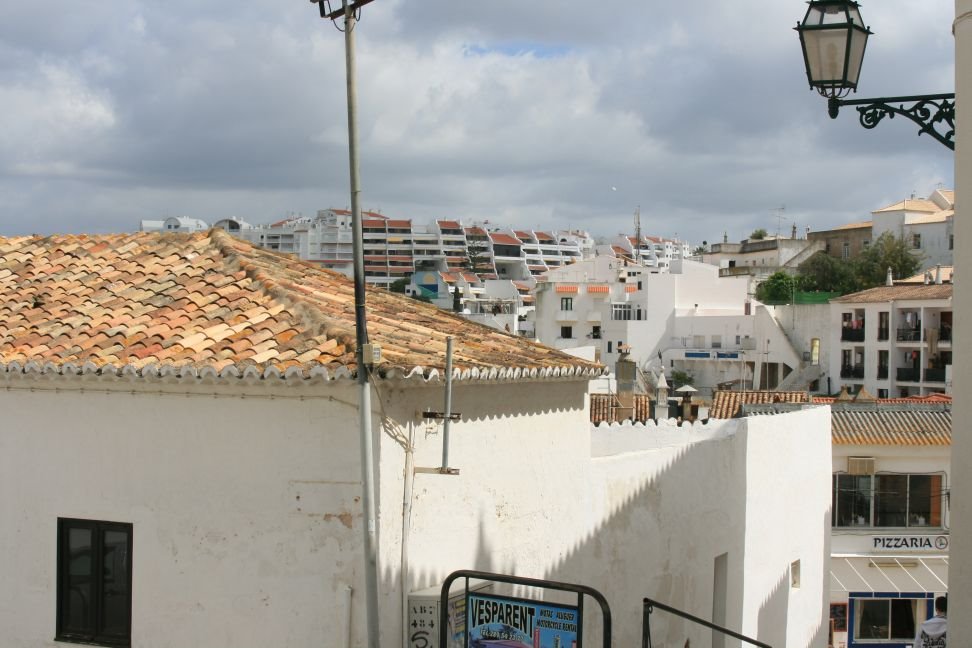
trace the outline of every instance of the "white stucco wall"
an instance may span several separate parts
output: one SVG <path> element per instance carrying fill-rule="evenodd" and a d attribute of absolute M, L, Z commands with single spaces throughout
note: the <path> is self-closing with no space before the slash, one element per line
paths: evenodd
<path fill-rule="evenodd" d="M 361 520 L 354 385 L 310 383 L 289 389 L 264 382 L 235 386 L 73 380 L 10 378 L 0 400 L 7 421 L 0 435 L 0 513 L 8 522 L 0 533 L 0 621 L 6 647 L 54 646 L 57 517 L 75 517 L 134 523 L 133 646 L 341 646 L 347 610 L 341 592 L 352 585 L 353 646 L 363 646 L 364 617 L 360 557 Z M 641 597 L 650 596 L 709 618 L 712 613 L 714 557 L 729 553 L 727 625 L 754 634 L 785 632 L 807 646 L 815 628 L 823 629 L 822 587 L 829 500 L 829 417 L 826 408 L 762 419 L 728 421 L 703 427 L 636 426 L 590 429 L 585 381 L 510 384 L 457 383 L 452 403 L 463 419 L 452 426 L 449 463 L 460 475 L 415 474 L 408 538 L 406 591 L 437 585 L 452 569 L 475 568 L 589 584 L 605 593 L 613 606 L 616 646 L 638 645 L 641 629 Z M 415 467 L 435 467 L 441 463 L 441 428 L 420 418 L 425 408 L 442 409 L 442 386 L 381 382 L 374 401 L 381 432 L 377 446 L 382 645 L 397 645 L 401 638 L 402 540 L 407 439 L 412 439 Z M 708 634 L 655 614 L 653 636 L 704 645 Z M 801 559 L 805 581 L 800 593 L 778 586 L 790 563 Z M 596 612 L 586 628 L 593 638 L 599 627 Z"/>
<path fill-rule="evenodd" d="M 964 361 L 954 365 L 953 392 L 961 397 L 956 398 L 953 411 L 952 500 L 952 535 L 950 549 L 950 634 L 966 638 L 972 636 L 972 401 L 967 397 L 972 391 L 972 362 Z M 972 197 L 972 0 L 955 0 L 956 18 L 954 26 L 956 61 L 956 122 L 955 181 L 956 185 L 955 252 L 955 265 L 963 272 L 972 265 L 972 224 L 967 206 Z M 955 335 L 960 338 L 972 338 L 972 282 L 956 280 L 954 296 Z"/>

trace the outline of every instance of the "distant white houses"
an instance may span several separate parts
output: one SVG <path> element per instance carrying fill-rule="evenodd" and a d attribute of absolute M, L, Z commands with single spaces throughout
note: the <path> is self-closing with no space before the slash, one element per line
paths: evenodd
<path fill-rule="evenodd" d="M 903 239 L 912 251 L 922 260 L 921 269 L 931 268 L 937 265 L 953 265 L 955 200 L 953 190 L 935 189 L 928 198 L 910 198 L 872 212 L 872 237 L 876 239 L 886 232 Z"/>
<path fill-rule="evenodd" d="M 599 359 L 612 368 L 622 354 L 634 361 L 643 371 L 678 370 L 690 373 L 704 396 L 725 382 L 775 389 L 793 372 L 805 368 L 804 356 L 795 350 L 771 311 L 748 296 L 748 277 L 720 277 L 718 267 L 689 260 L 674 260 L 668 273 L 660 273 L 620 257 L 600 256 L 551 272 L 536 287 L 536 336 L 541 342 L 562 349 L 594 345 Z"/>

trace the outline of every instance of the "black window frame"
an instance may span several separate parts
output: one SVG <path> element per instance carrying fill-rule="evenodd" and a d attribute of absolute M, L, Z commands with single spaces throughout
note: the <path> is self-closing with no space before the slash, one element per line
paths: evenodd
<path fill-rule="evenodd" d="M 56 628 L 55 641 L 114 647 L 130 648 L 132 622 L 133 524 L 129 523 L 58 517 L 57 522 L 57 565 Z M 125 584 L 127 595 L 127 626 L 123 634 L 106 633 L 101 615 L 103 596 L 106 588 L 105 581 L 104 551 L 100 551 L 105 545 L 105 535 L 109 532 L 123 532 L 127 535 L 126 550 L 127 571 Z M 66 598 L 70 595 L 70 551 L 69 534 L 72 529 L 84 529 L 91 532 L 92 546 L 90 561 L 90 574 L 101 574 L 100 578 L 92 578 L 89 595 L 92 603 L 85 614 L 90 630 L 82 632 L 66 628 L 71 610 Z"/>

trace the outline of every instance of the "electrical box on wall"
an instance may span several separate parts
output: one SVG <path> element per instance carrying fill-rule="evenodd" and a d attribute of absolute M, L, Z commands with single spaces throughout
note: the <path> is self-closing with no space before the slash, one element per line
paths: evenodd
<path fill-rule="evenodd" d="M 441 597 L 441 587 L 433 587 L 413 592 L 408 595 L 408 648 L 463 648 L 463 643 L 466 625 L 465 580 L 458 580 L 453 584 L 448 601 L 448 642 L 446 646 L 439 646 L 439 632 Z M 494 583 L 487 581 L 469 580 L 469 592 L 488 593 L 492 591 Z"/>

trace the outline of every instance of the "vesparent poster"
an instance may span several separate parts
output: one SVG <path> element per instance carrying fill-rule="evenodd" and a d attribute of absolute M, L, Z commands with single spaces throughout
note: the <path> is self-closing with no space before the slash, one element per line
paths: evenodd
<path fill-rule="evenodd" d="M 467 608 L 468 648 L 580 648 L 580 616 L 577 607 L 549 604 L 531 600 L 469 593 Z"/>

